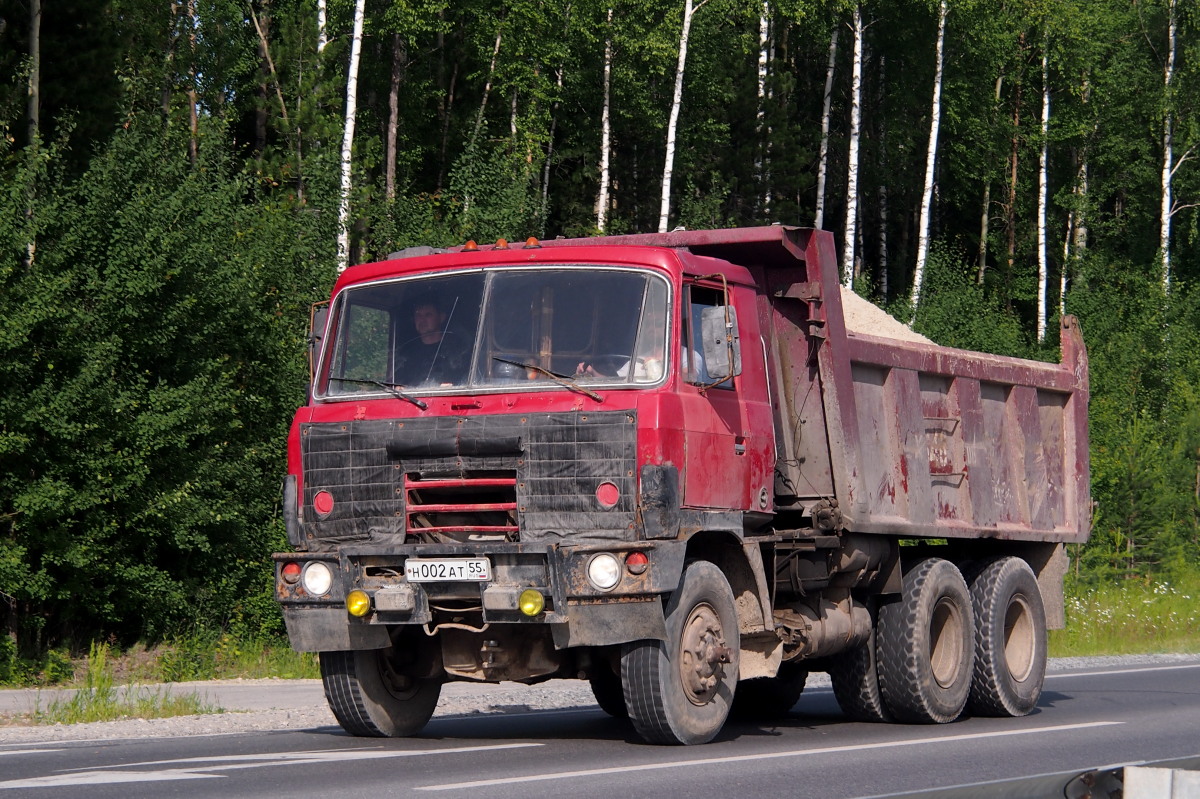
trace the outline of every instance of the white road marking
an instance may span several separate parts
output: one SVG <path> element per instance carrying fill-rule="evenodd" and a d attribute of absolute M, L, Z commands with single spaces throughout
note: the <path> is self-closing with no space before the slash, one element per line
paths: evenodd
<path fill-rule="evenodd" d="M 63 751 L 61 748 L 34 748 L 33 749 L 15 750 L 0 750 L 0 756 L 15 754 L 40 753 L 49 753 Z"/>
<path fill-rule="evenodd" d="M 1098 671 L 1081 671 L 1046 673 L 1046 679 L 1065 677 L 1080 677 L 1129 674 L 1151 672 L 1200 668 L 1200 663 L 1192 663 L 1164 666 L 1150 666 L 1134 668 L 1117 669 Z"/>
<path fill-rule="evenodd" d="M 1051 732 L 1064 732 L 1123 724 L 1116 721 L 1093 722 L 1037 728 L 942 736 L 912 740 L 879 742 L 875 743 L 723 757 L 715 757 L 620 766 L 605 768 L 573 771 L 551 772 L 514 777 L 425 786 L 416 786 L 417 790 L 431 791 L 454 790 L 597 776 L 679 768 L 691 768 L 714 765 L 786 758 L 807 757 L 817 755 L 927 745 L 939 745 L 949 742 L 967 741 Z"/>
<path fill-rule="evenodd" d="M 449 748 L 400 751 L 368 750 L 318 750 L 304 752 L 204 757 L 122 764 L 109 768 L 96 768 L 18 780 L 0 782 L 0 790 L 45 787 L 64 787 L 82 785 L 202 779 L 222 777 L 220 772 L 273 766 L 333 763 L 345 763 L 350 761 L 501 750 L 544 746 L 540 742 L 518 743 Z M 193 767 L 165 768 L 143 771 L 129 770 L 131 766 L 149 766 L 194 763 Z"/>

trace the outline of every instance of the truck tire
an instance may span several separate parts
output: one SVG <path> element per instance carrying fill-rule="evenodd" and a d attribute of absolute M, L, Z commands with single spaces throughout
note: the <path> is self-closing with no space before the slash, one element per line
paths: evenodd
<path fill-rule="evenodd" d="M 878 723 L 893 721 L 892 716 L 882 699 L 877 668 L 876 628 L 872 628 L 871 634 L 863 645 L 837 654 L 830 659 L 829 672 L 833 693 L 845 715 L 855 721 Z"/>
<path fill-rule="evenodd" d="M 795 663 L 782 663 L 776 676 L 738 681 L 731 713 L 736 719 L 763 721 L 785 717 L 799 699 L 806 685 L 808 672 Z"/>
<path fill-rule="evenodd" d="M 970 590 L 975 618 L 975 664 L 969 706 L 974 714 L 990 716 L 1021 716 L 1029 714 L 1036 706 L 1041 694 L 1045 676 L 1047 649 L 1045 611 L 1036 577 L 1026 562 L 1016 557 L 1006 557 L 988 564 L 972 582 Z"/>
<path fill-rule="evenodd" d="M 436 678 L 415 678 L 399 674 L 393 669 L 391 659 L 393 648 L 377 650 L 321 652 L 318 658 L 327 702 L 342 728 L 352 735 L 367 737 L 404 737 L 413 735 L 424 727 L 434 712 L 440 695 L 441 680 Z"/>
<path fill-rule="evenodd" d="M 621 719 L 628 719 L 628 712 L 623 691 L 621 678 L 605 663 L 598 664 L 589 676 L 589 682 L 594 696 L 600 708 L 606 713 L 614 718 Z"/>
<path fill-rule="evenodd" d="M 974 656 L 974 623 L 970 593 L 959 570 L 951 562 L 937 558 L 930 558 L 917 563 L 904 574 L 901 600 L 880 608 L 876 638 L 880 689 L 885 705 L 897 721 L 917 723 L 946 723 L 957 719 L 966 707 L 971 688 Z"/>
<path fill-rule="evenodd" d="M 630 719 L 639 735 L 649 743 L 689 745 L 707 743 L 719 732 L 729 714 L 737 684 L 740 638 L 733 594 L 724 575 L 713 563 L 697 560 L 686 567 L 678 590 L 673 593 L 666 608 L 667 639 L 635 641 L 622 646 L 621 679 Z"/>

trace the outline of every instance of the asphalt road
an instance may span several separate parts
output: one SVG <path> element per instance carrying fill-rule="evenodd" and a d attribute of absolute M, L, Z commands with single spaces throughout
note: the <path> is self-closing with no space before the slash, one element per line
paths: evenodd
<path fill-rule="evenodd" d="M 1022 719 L 971 718 L 943 726 L 874 725 L 846 722 L 827 687 L 808 690 L 784 721 L 769 726 L 731 723 L 714 743 L 700 747 L 659 747 L 640 744 L 626 723 L 611 719 L 595 708 L 435 718 L 419 737 L 399 740 L 355 739 L 332 727 L 287 732 L 0 745 L 0 797 L 177 797 L 481 796 L 492 798 L 568 795 L 572 798 L 695 795 L 818 797 L 822 799 L 894 795 L 1056 773 L 1081 772 L 1116 764 L 1200 758 L 1200 660 L 1170 664 L 1099 668 L 1051 673 L 1038 711 Z M 961 789 L 955 795 L 986 796 L 983 788 Z M 1027 788 L 1011 796 L 1041 796 Z M 305 692 L 316 686 L 306 684 L 289 688 Z"/>

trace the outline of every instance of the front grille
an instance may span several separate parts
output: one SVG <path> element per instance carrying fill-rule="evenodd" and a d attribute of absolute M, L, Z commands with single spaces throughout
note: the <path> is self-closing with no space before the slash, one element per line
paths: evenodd
<path fill-rule="evenodd" d="M 516 540 L 518 535 L 516 486 L 517 480 L 515 472 L 498 471 L 489 473 L 451 478 L 422 478 L 419 474 L 405 473 L 404 488 L 406 503 L 406 533 L 410 542 L 504 540 Z"/>

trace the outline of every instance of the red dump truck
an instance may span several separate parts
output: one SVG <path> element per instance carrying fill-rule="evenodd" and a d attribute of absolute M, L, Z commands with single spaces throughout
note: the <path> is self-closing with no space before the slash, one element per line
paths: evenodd
<path fill-rule="evenodd" d="M 772 226 L 434 249 L 415 247 L 341 274 L 328 306 L 314 314 L 311 397 L 291 425 L 283 505 L 292 552 L 275 554 L 276 589 L 292 645 L 318 654 L 327 699 L 341 726 L 356 736 L 405 736 L 419 732 L 433 714 L 442 683 L 587 679 L 601 708 L 628 721 L 649 742 L 699 744 L 717 736 L 732 710 L 747 718 L 784 713 L 796 703 L 810 671 L 827 671 L 844 713 L 859 720 L 943 723 L 967 714 L 1028 714 L 1040 699 L 1046 660 L 1046 630 L 1064 624 L 1065 544 L 1085 541 L 1090 524 L 1086 355 L 1077 321 L 1063 318 L 1061 364 L 1031 362 L 905 340 L 870 321 L 848 324 L 831 235 L 823 231 Z"/>

